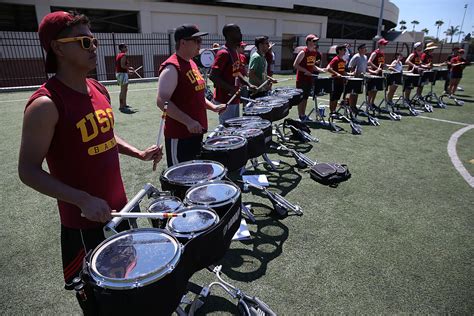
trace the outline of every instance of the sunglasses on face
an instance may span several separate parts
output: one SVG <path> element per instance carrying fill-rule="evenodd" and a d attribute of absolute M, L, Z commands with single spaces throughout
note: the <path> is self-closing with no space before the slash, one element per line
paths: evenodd
<path fill-rule="evenodd" d="M 193 41 L 198 44 L 201 44 L 202 43 L 202 39 L 201 37 L 198 37 L 194 38 L 186 38 L 183 40 L 189 41 Z"/>
<path fill-rule="evenodd" d="M 86 36 L 82 36 L 78 37 L 74 37 L 57 39 L 58 42 L 63 43 L 67 43 L 79 41 L 81 42 L 81 47 L 86 50 L 89 50 L 91 47 L 93 45 L 97 47 L 98 46 L 98 42 L 97 38 Z"/>

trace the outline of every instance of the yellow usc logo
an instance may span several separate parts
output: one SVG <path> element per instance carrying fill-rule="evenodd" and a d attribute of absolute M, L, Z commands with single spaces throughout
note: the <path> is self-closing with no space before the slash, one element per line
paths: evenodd
<path fill-rule="evenodd" d="M 83 143 L 87 143 L 94 139 L 101 133 L 106 133 L 112 129 L 114 125 L 114 120 L 113 113 L 111 108 L 108 108 L 104 110 L 100 109 L 88 114 L 78 122 L 77 121 L 76 128 L 80 131 Z M 116 141 L 114 137 L 113 138 L 101 144 L 95 145 L 88 149 L 88 154 L 92 156 L 106 151 L 116 146 Z"/>
<path fill-rule="evenodd" d="M 307 59 L 307 65 L 310 66 L 314 66 L 316 61 L 316 56 L 308 56 Z"/>
<path fill-rule="evenodd" d="M 196 83 L 199 81 L 204 81 L 204 80 L 202 76 L 198 70 L 194 69 L 190 69 L 186 74 L 186 77 L 190 80 L 191 84 L 195 84 Z M 200 91 L 204 89 L 205 89 L 205 83 L 202 83 L 195 86 L 195 91 Z"/>

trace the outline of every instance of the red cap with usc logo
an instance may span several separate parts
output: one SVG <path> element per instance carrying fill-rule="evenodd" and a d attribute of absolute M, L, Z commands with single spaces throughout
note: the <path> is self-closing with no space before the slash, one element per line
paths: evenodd
<path fill-rule="evenodd" d="M 57 70 L 57 65 L 56 56 L 51 48 L 51 42 L 56 39 L 60 32 L 64 30 L 68 25 L 68 23 L 74 20 L 74 16 L 69 13 L 61 11 L 57 11 L 49 14 L 44 17 L 39 26 L 38 32 L 40 41 L 43 48 L 47 53 L 46 57 L 45 68 L 47 73 L 55 73 Z"/>

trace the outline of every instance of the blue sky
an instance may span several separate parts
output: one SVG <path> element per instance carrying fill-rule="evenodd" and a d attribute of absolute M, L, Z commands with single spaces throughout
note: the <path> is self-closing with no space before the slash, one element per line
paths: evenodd
<path fill-rule="evenodd" d="M 434 24 L 436 20 L 443 20 L 444 24 L 440 28 L 439 36 L 442 40 L 445 36 L 444 31 L 451 25 L 455 26 L 457 25 L 461 26 L 461 24 L 464 12 L 464 5 L 467 4 L 468 6 L 462 30 L 474 36 L 473 32 L 474 14 L 474 0 L 389 0 L 399 8 L 399 21 L 403 20 L 407 21 L 408 30 L 412 30 L 413 25 L 409 23 L 414 20 L 420 21 L 420 24 L 416 26 L 415 30 L 420 30 L 426 27 L 429 31 L 428 36 L 436 36 L 437 29 Z M 457 41 L 457 35 L 453 38 Z M 399 30 L 399 25 L 397 25 L 397 30 Z"/>

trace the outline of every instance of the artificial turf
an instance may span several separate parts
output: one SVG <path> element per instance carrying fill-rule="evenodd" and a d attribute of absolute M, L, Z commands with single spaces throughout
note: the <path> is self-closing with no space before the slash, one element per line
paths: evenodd
<path fill-rule="evenodd" d="M 464 126 L 450 123 L 405 116 L 399 123 L 382 119 L 379 127 L 363 126 L 363 135 L 357 136 L 346 133 L 337 134 L 314 128 L 311 133 L 320 139 L 320 143 L 292 144 L 313 160 L 347 163 L 353 177 L 336 188 L 327 187 L 313 181 L 305 170 L 297 169 L 292 158 L 272 153 L 270 158 L 283 160 L 276 172 L 260 167 L 258 173 L 267 175 L 271 189 L 303 207 L 304 215 L 279 218 L 272 212 L 270 202 L 262 196 L 245 193 L 242 199 L 253 204 L 257 222 L 249 225 L 253 239 L 243 242 L 234 242 L 222 262 L 225 278 L 248 293 L 260 297 L 278 314 L 327 314 L 340 313 L 389 314 L 399 313 L 440 314 L 472 314 L 474 310 L 473 258 L 474 250 L 473 226 L 474 191 L 454 168 L 447 153 L 447 143 L 451 135 Z M 0 94 L 0 125 L 3 141 L 1 174 L 2 184 L 1 204 L 3 211 L 1 235 L 1 290 L 0 309 L 3 314 L 79 314 L 80 310 L 73 295 L 63 289 L 59 241 L 59 218 L 55 201 L 23 185 L 17 176 L 17 163 L 24 104 L 31 92 Z M 138 112 L 126 115 L 118 111 L 118 86 L 109 86 L 113 100 L 116 132 L 133 145 L 142 148 L 155 143 L 160 115 L 155 104 L 157 83 L 135 83 L 130 85 L 129 102 Z M 467 102 L 462 107 L 453 105 L 421 116 L 470 124 L 474 124 L 474 70 L 467 68 L 461 83 L 465 90 L 461 97 Z M 147 181 L 159 186 L 159 172 L 151 173 L 151 164 L 121 156 L 121 168 L 127 193 L 131 198 Z M 236 313 L 235 301 L 217 289 L 200 311 L 204 313 Z M 457 152 L 467 170 L 474 175 L 474 165 L 468 162 L 474 158 L 474 130 L 470 130 L 459 139 Z M 208 271 L 201 271 L 192 278 L 196 283 L 207 283 L 216 279 Z M 209 112 L 209 127 L 217 126 L 217 115 Z M 439 94 L 441 87 L 439 83 L 434 90 Z M 289 116 L 297 117 L 294 107 Z M 293 80 L 281 85 L 295 85 Z M 159 171 L 166 166 L 161 161 Z"/>

